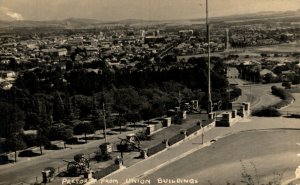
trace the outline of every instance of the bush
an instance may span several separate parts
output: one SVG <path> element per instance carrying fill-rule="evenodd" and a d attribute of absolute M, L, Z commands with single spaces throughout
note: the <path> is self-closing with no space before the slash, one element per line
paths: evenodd
<path fill-rule="evenodd" d="M 13 136 L 9 138 L 5 141 L 5 151 L 9 151 L 22 150 L 26 148 L 27 148 L 27 146 L 22 137 L 18 135 L 17 136 Z"/>
<path fill-rule="evenodd" d="M 272 106 L 273 107 L 277 109 L 279 109 L 288 105 L 294 100 L 294 98 L 289 92 L 284 89 L 276 87 L 277 86 L 273 86 L 271 87 L 272 91 L 272 94 L 281 98 L 282 100 L 282 101 Z"/>
<path fill-rule="evenodd" d="M 178 134 L 169 139 L 169 145 L 173 145 L 178 142 L 184 139 L 185 138 L 184 134 Z"/>
<path fill-rule="evenodd" d="M 68 127 L 63 124 L 59 125 L 55 125 L 51 127 L 50 128 L 48 134 L 49 139 L 52 140 L 67 140 L 67 139 L 72 137 L 73 135 L 73 129 L 72 129 Z"/>
<path fill-rule="evenodd" d="M 48 144 L 50 145 L 46 145 L 45 144 L 44 149 L 49 150 L 59 150 L 63 149 L 63 148 L 53 144 Z"/>
<path fill-rule="evenodd" d="M 237 98 L 242 95 L 242 90 L 240 88 L 236 88 L 236 87 L 231 91 L 230 92 L 230 99 L 233 100 Z"/>
<path fill-rule="evenodd" d="M 198 129 L 199 131 L 201 127 L 198 125 L 196 125 L 188 129 L 187 130 L 187 134 L 188 136 L 198 131 Z"/>
<path fill-rule="evenodd" d="M 280 117 L 281 115 L 281 114 L 276 108 L 272 107 L 265 107 L 261 109 L 253 112 L 252 113 L 253 116 L 264 117 Z"/>
<path fill-rule="evenodd" d="M 147 152 L 148 156 L 151 156 L 165 149 L 166 148 L 166 144 L 162 143 L 161 143 L 149 149 L 148 150 L 148 154 Z"/>
<path fill-rule="evenodd" d="M 98 171 L 97 171 L 93 174 L 93 178 L 94 178 L 98 180 L 106 176 L 119 169 L 119 167 L 117 165 L 113 164 L 109 166 L 108 167 L 103 169 L 104 170 Z"/>
<path fill-rule="evenodd" d="M 27 134 L 29 135 L 23 135 L 23 139 L 27 146 L 28 147 L 38 146 L 37 145 L 36 135 L 32 134 Z"/>
<path fill-rule="evenodd" d="M 40 156 L 40 154 L 36 153 L 31 150 L 24 150 L 26 151 L 21 151 L 18 156 L 21 157 L 31 157 Z"/>
<path fill-rule="evenodd" d="M 93 125 L 90 123 L 79 123 L 79 124 L 75 126 L 73 130 L 75 135 L 87 134 L 91 134 L 95 133 L 95 129 Z"/>

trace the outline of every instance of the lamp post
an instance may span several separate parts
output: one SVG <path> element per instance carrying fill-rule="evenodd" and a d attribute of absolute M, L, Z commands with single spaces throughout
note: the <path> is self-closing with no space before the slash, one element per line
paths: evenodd
<path fill-rule="evenodd" d="M 202 144 L 204 144 L 204 128 L 202 123 L 201 122 L 200 126 L 202 133 L 201 134 L 202 140 Z"/>
<path fill-rule="evenodd" d="M 106 119 L 105 115 L 106 117 L 105 113 L 106 115 L 105 107 L 105 103 L 103 103 L 103 115 L 104 129 L 104 135 L 105 143 L 107 142 L 107 138 L 106 135 L 107 137 L 106 132 Z"/>

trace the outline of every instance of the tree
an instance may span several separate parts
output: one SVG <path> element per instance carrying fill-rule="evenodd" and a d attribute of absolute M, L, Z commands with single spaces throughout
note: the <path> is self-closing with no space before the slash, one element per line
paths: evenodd
<path fill-rule="evenodd" d="M 36 113 L 30 112 L 26 115 L 25 121 L 25 125 L 24 129 L 35 129 L 40 128 L 40 127 L 42 123 L 41 119 Z"/>
<path fill-rule="evenodd" d="M 8 138 L 7 139 L 5 143 L 5 147 L 6 151 L 13 151 L 22 150 L 26 148 L 27 146 L 20 134 L 16 134 L 14 135 L 13 135 Z"/>
<path fill-rule="evenodd" d="M 130 112 L 125 115 L 125 116 L 128 122 L 129 120 L 130 123 L 134 123 L 134 128 L 136 128 L 136 124 L 135 126 L 136 122 L 137 122 L 141 120 L 141 115 L 137 112 Z"/>
<path fill-rule="evenodd" d="M 56 121 L 60 121 L 64 119 L 65 117 L 65 108 L 64 103 L 62 99 L 60 94 L 57 91 L 54 97 L 53 112 L 53 120 Z"/>
<path fill-rule="evenodd" d="M 51 143 L 47 137 L 42 133 L 40 132 L 42 131 L 39 131 L 36 137 L 36 142 L 40 149 L 40 154 L 43 155 L 42 146 L 50 146 L 51 144 Z"/>
<path fill-rule="evenodd" d="M 0 137 L 8 137 L 15 133 L 19 133 L 24 126 L 24 115 L 23 111 L 20 110 L 18 106 L 14 106 L 11 104 L 0 102 Z"/>
<path fill-rule="evenodd" d="M 87 143 L 87 136 L 85 135 L 89 134 L 94 134 L 96 130 L 95 129 L 93 125 L 91 123 L 87 122 L 83 122 L 78 124 L 74 127 L 73 132 L 74 130 L 74 134 L 79 135 L 84 134 L 85 136 L 85 139 Z"/>
<path fill-rule="evenodd" d="M 59 123 L 61 124 L 56 124 L 50 127 L 48 130 L 47 134 L 49 139 L 52 140 L 63 140 L 65 141 L 73 136 L 73 129 L 70 127 L 65 125 L 65 124 Z"/>

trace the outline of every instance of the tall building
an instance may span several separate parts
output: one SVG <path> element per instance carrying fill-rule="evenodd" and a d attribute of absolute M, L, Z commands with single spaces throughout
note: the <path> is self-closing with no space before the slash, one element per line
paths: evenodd
<path fill-rule="evenodd" d="M 225 36 L 225 49 L 229 49 L 230 48 L 230 44 L 229 40 L 230 42 L 229 35 L 229 28 L 226 28 L 225 31 L 226 31 Z"/>
<path fill-rule="evenodd" d="M 143 39 L 146 35 L 146 34 L 145 30 L 142 30 L 141 32 L 141 36 Z"/>

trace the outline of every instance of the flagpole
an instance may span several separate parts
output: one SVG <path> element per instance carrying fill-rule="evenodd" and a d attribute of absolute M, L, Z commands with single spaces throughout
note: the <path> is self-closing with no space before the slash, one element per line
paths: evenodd
<path fill-rule="evenodd" d="M 211 79 L 210 62 L 210 35 L 209 22 L 208 15 L 209 17 L 208 10 L 208 0 L 206 0 L 206 20 L 207 42 L 207 49 L 208 65 L 208 103 L 207 112 L 210 113 L 212 112 L 212 108 L 211 91 Z"/>

